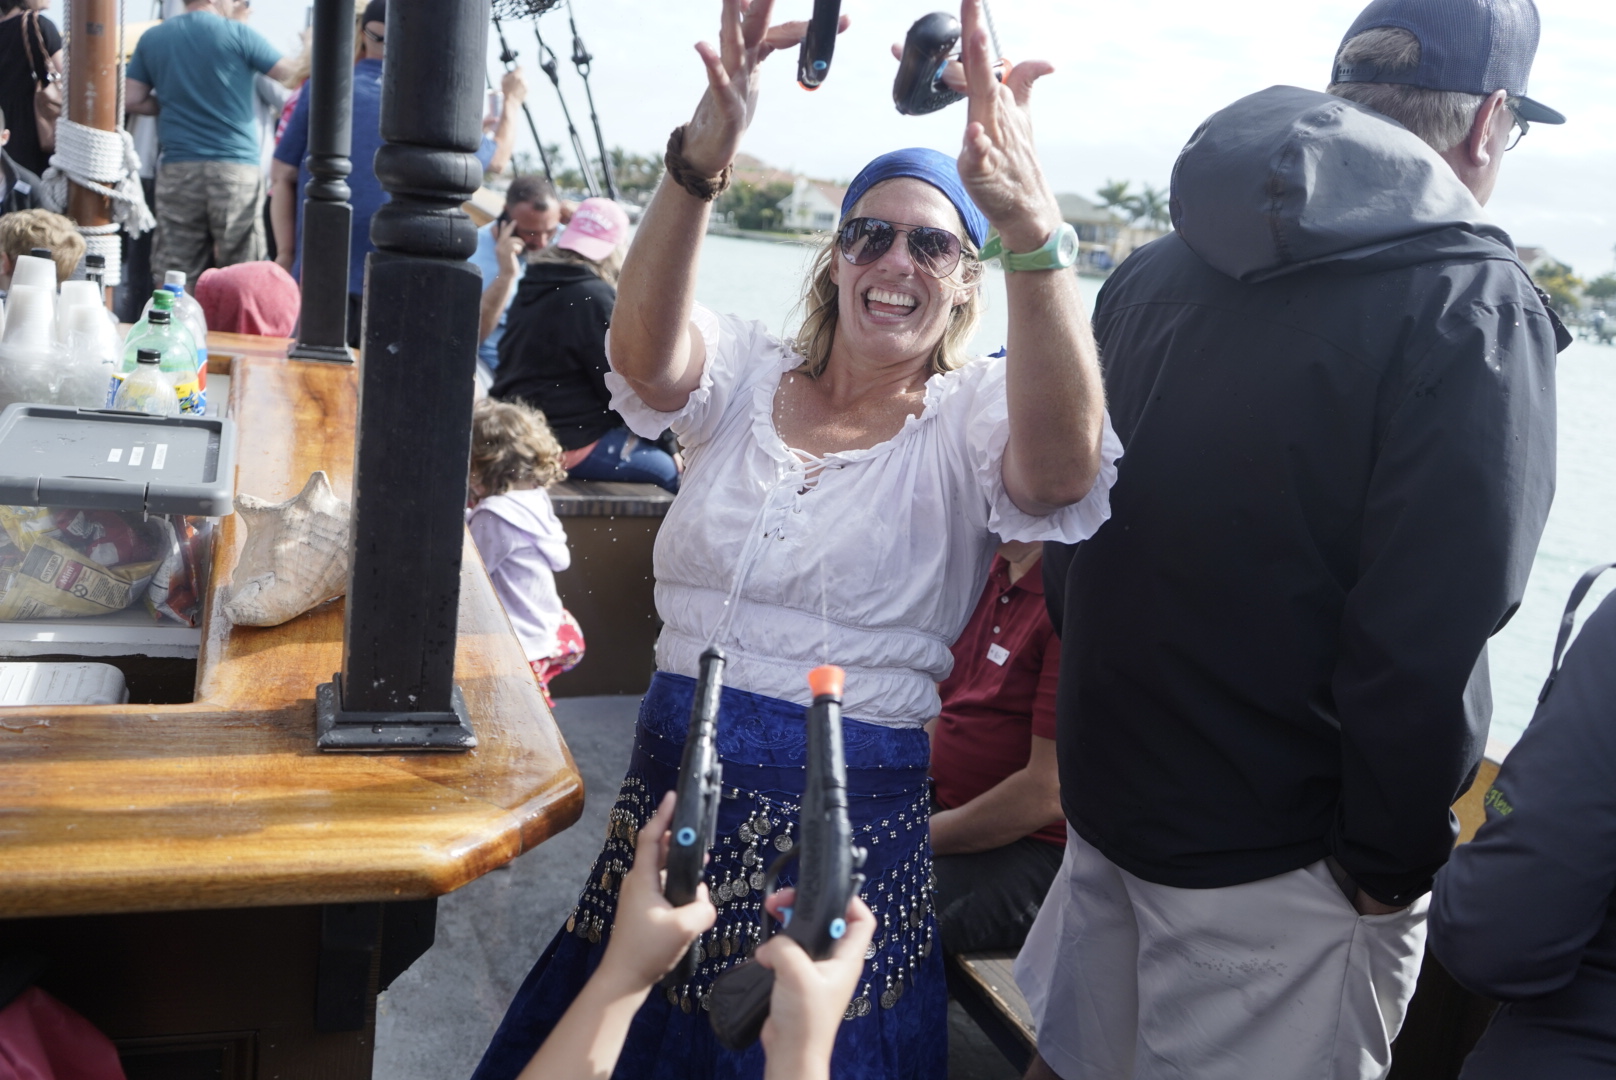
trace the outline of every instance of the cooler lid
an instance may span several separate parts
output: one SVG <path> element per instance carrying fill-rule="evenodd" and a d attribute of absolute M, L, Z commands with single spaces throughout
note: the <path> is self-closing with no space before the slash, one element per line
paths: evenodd
<path fill-rule="evenodd" d="M 150 513 L 224 516 L 232 513 L 235 471 L 235 430 L 229 418 L 191 415 L 158 416 L 118 411 L 17 403 L 0 412 L 0 504 L 142 511 Z"/>

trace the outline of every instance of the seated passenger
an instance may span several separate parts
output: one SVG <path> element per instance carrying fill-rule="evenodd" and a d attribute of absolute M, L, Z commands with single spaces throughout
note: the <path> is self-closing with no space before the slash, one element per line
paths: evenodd
<path fill-rule="evenodd" d="M 496 592 L 525 651 L 548 704 L 550 679 L 575 667 L 584 656 L 585 642 L 578 622 L 561 604 L 553 576 L 571 565 L 566 535 L 545 489 L 567 475 L 561 465 L 562 452 L 543 415 L 524 405 L 481 399 L 474 406 L 469 487 L 473 503 L 467 511 L 467 524 Z"/>
<path fill-rule="evenodd" d="M 298 284 L 287 271 L 275 262 L 261 260 L 220 268 L 211 268 L 203 272 L 194 289 L 195 297 L 202 307 L 208 328 L 214 331 L 274 337 L 290 337 L 294 332 L 301 309 L 301 296 Z"/>
<path fill-rule="evenodd" d="M 611 392 L 607 386 L 606 337 L 616 299 L 616 283 L 628 234 L 628 221 L 625 212 L 609 199 L 590 198 L 578 205 L 558 241 L 533 255 L 506 317 L 505 332 L 498 347 L 499 363 L 489 396 L 502 400 L 519 400 L 543 411 L 565 452 L 564 464 L 572 478 L 656 484 L 672 492 L 678 491 L 678 473 L 673 457 L 654 442 L 633 434 L 611 406 Z"/>
<path fill-rule="evenodd" d="M 939 687 L 943 710 L 932 726 L 931 757 L 934 803 L 930 826 L 939 928 L 945 949 L 957 953 L 1020 949 L 1063 858 L 1065 839 L 1055 747 L 1055 701 L 1060 649 L 1044 603 L 1040 545 L 1013 541 L 1002 545 L 971 619 L 953 647 L 954 671 Z"/>
<path fill-rule="evenodd" d="M 4 110 L 0 108 L 0 215 L 31 209 L 38 207 L 39 176 L 11 157 L 5 148 L 9 143 L 11 134 Z M 31 114 L 26 120 L 32 125 L 33 121 Z"/>
<path fill-rule="evenodd" d="M 1451 974 L 1472 991 L 1504 1003 L 1463 1068 L 1461 1080 L 1559 1080 L 1616 1075 L 1616 594 L 1610 595 L 1591 616 L 1567 654 L 1563 669 L 1485 796 L 1487 820 L 1472 842 L 1459 846 L 1436 878 L 1429 916 L 1429 947 Z"/>
<path fill-rule="evenodd" d="M 504 334 L 507 314 L 530 259 L 553 242 L 559 229 L 570 216 L 572 207 L 562 202 L 545 178 L 532 174 L 515 177 L 506 192 L 504 209 L 499 218 L 479 230 L 477 249 L 468 260 L 482 270 L 484 290 L 480 304 L 478 358 L 490 374 L 498 368 L 498 345 Z"/>
<path fill-rule="evenodd" d="M 72 221 L 64 216 L 42 209 L 30 209 L 0 216 L 0 296 L 8 292 L 18 258 L 37 248 L 49 250 L 56 267 L 58 282 L 70 280 L 85 252 L 85 242 Z"/>

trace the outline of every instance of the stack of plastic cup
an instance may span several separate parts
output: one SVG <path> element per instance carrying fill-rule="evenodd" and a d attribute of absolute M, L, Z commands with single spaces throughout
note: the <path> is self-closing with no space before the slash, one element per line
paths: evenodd
<path fill-rule="evenodd" d="M 8 317 L 4 338 L 0 340 L 0 409 L 15 402 L 53 403 L 65 351 L 54 341 L 54 268 L 52 268 L 52 282 L 49 288 L 17 283 L 16 276 L 8 297 Z"/>
<path fill-rule="evenodd" d="M 66 351 L 60 371 L 56 399 L 58 404 L 100 409 L 105 405 L 109 386 L 121 360 L 122 349 L 118 333 L 108 321 L 99 303 L 67 303 L 67 292 L 64 286 L 64 305 L 61 322 L 66 331 L 64 344 Z"/>

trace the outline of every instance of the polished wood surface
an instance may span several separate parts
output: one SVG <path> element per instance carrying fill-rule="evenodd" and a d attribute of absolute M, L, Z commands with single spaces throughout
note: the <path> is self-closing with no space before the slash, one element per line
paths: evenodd
<path fill-rule="evenodd" d="M 469 540 L 461 582 L 456 680 L 464 692 L 480 746 L 466 754 L 321 754 L 314 749 L 314 690 L 340 666 L 343 614 L 340 600 L 276 628 L 233 628 L 221 617 L 219 596 L 245 540 L 237 517 L 223 520 L 206 605 L 195 702 L 182 705 L 75 707 L 0 711 L 0 918 L 426 898 L 452 891 L 569 826 L 582 811 L 582 782 Z M 350 487 L 358 371 L 351 365 L 288 361 L 256 342 L 234 353 L 230 409 L 240 428 L 237 491 L 277 500 L 295 495 L 313 469 L 324 468 L 339 492 Z"/>

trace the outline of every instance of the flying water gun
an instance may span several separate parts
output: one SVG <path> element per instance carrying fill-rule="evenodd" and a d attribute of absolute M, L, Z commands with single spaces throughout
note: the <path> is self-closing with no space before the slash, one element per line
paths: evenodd
<path fill-rule="evenodd" d="M 815 0 L 814 9 L 807 33 L 800 47 L 798 62 L 798 83 L 806 90 L 816 90 L 828 75 L 840 24 L 840 0 Z"/>
<path fill-rule="evenodd" d="M 770 866 L 768 892 L 773 893 L 779 872 L 793 859 L 798 865 L 796 897 L 782 932 L 793 939 L 815 960 L 826 958 L 847 929 L 845 918 L 849 901 L 863 884 L 864 849 L 854 847 L 847 808 L 846 771 L 840 712 L 845 673 L 839 667 L 828 665 L 814 669 L 807 677 L 814 701 L 807 711 L 808 759 L 800 822 L 800 841 Z M 723 973 L 714 981 L 710 999 L 710 1020 L 720 1043 L 732 1050 L 741 1050 L 756 1042 L 769 1013 L 774 973 L 751 959 Z"/>
<path fill-rule="evenodd" d="M 963 30 L 959 20 L 947 12 L 934 12 L 918 19 L 908 31 L 893 88 L 893 99 L 898 112 L 904 115 L 926 115 L 963 99 L 966 95 L 947 86 L 943 77 L 948 64 L 959 57 L 958 45 Z M 986 19 L 994 55 L 1002 57 L 990 10 L 984 0 L 983 13 Z M 1008 72 L 1008 65 L 1002 58 L 994 64 L 994 75 L 1001 83 Z"/>

